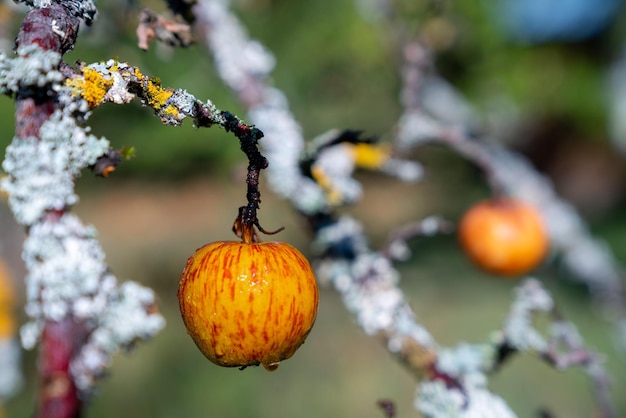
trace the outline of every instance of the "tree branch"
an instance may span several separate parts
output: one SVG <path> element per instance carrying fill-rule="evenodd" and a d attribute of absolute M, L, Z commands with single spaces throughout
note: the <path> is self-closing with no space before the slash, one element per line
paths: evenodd
<path fill-rule="evenodd" d="M 21 328 L 22 344 L 31 349 L 40 340 L 38 416 L 49 418 L 81 416 L 83 403 L 91 392 L 94 383 L 111 363 L 111 356 L 121 349 L 131 347 L 137 340 L 150 338 L 164 326 L 164 320 L 155 308 L 153 291 L 130 282 L 119 285 L 108 271 L 102 250 L 94 237 L 96 231 L 84 225 L 68 211 L 78 201 L 74 191 L 74 182 L 84 168 L 95 164 L 98 159 L 109 151 L 108 141 L 89 134 L 89 129 L 81 126 L 88 117 L 88 100 L 72 97 L 64 83 L 68 76 L 73 76 L 77 73 L 62 61 L 62 55 L 73 48 L 81 18 L 89 25 L 96 12 L 91 1 L 32 2 L 34 8 L 26 15 L 16 39 L 16 56 L 12 58 L 0 53 L 0 92 L 16 99 L 16 133 L 2 166 L 8 175 L 2 182 L 2 188 L 8 193 L 10 207 L 17 221 L 25 227 L 28 233 L 23 252 L 26 267 L 27 313 L 32 320 Z"/>

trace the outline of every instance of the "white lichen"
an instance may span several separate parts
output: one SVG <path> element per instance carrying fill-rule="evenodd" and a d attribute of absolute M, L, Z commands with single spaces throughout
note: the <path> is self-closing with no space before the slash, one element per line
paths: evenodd
<path fill-rule="evenodd" d="M 128 81 L 122 74 L 120 70 L 128 68 L 128 64 L 118 62 L 114 60 L 109 60 L 104 63 L 93 63 L 88 66 L 103 75 L 109 76 L 113 82 L 113 83 L 108 89 L 103 99 L 104 101 L 119 104 L 126 104 L 131 102 L 135 98 L 134 94 L 129 92 Z M 112 71 L 112 68 L 116 68 L 118 71 Z"/>
<path fill-rule="evenodd" d="M 275 64 L 275 58 L 260 43 L 249 39 L 244 29 L 230 13 L 227 6 L 229 2 L 221 0 L 206 2 L 201 2 L 200 6 L 208 10 L 201 16 L 211 17 L 210 25 L 211 33 L 208 39 L 211 44 L 211 48 L 216 58 L 216 66 L 221 78 L 235 91 L 240 91 L 244 89 L 250 76 L 255 77 L 263 77 L 271 72 Z"/>
<path fill-rule="evenodd" d="M 17 49 L 17 56 L 8 56 L 4 51 L 0 51 L 0 94 L 14 94 L 26 87 L 33 88 L 31 87 L 43 88 L 61 82 L 64 78 L 62 74 L 58 71 L 58 66 L 61 60 L 61 55 L 53 51 L 45 51 L 35 44 L 29 44 L 31 45 L 21 46 Z"/>
<path fill-rule="evenodd" d="M 109 273 L 94 227 L 83 225 L 78 218 L 67 211 L 79 200 L 74 191 L 74 182 L 84 168 L 94 164 L 98 158 L 109 151 L 109 140 L 91 135 L 88 128 L 81 125 L 89 116 L 87 101 L 72 94 L 71 88 L 62 85 L 63 77 L 56 69 L 60 61 L 58 54 L 44 52 L 33 46 L 18 49 L 18 58 L 9 59 L 0 55 L 0 87 L 3 93 L 15 93 L 22 89 L 41 89 L 54 93 L 59 106 L 42 125 L 34 137 L 15 137 L 7 150 L 2 166 L 8 176 L 2 180 L 2 187 L 9 196 L 9 204 L 17 221 L 28 228 L 28 235 L 24 243 L 23 256 L 27 270 L 26 279 L 26 312 L 31 319 L 21 329 L 22 345 L 27 348 L 33 348 L 39 340 L 44 324 L 49 321 L 60 321 L 68 317 L 80 320 L 90 338 L 72 361 L 71 369 L 79 389 L 86 391 L 111 363 L 111 356 L 120 350 L 130 348 L 136 341 L 153 337 L 164 325 L 164 320 L 155 307 L 155 297 L 153 291 L 132 282 L 120 283 Z M 110 71 L 117 89 L 111 92 L 111 100 L 128 101 L 131 93 L 122 93 L 127 81 Z M 77 13 L 85 13 L 85 18 L 93 17 L 95 9 L 91 10 L 89 1 L 71 3 Z M 114 61 L 93 65 L 102 71 L 115 65 Z"/>
<path fill-rule="evenodd" d="M 377 253 L 369 252 L 363 236 L 362 226 L 351 218 L 343 217 L 333 224 L 320 230 L 312 248 L 321 253 L 331 248 L 339 252 L 343 247 L 347 251 L 345 260 L 329 260 L 320 264 L 317 269 L 318 280 L 331 282 L 342 297 L 346 308 L 355 315 L 358 325 L 369 335 L 378 335 L 382 333 L 388 336 L 388 345 L 392 352 L 399 352 L 405 339 L 409 338 L 426 347 L 433 347 L 435 343 L 431 336 L 425 328 L 418 324 L 412 311 L 404 298 L 403 292 L 397 287 L 399 276 L 389 259 Z"/>
<path fill-rule="evenodd" d="M 168 104 L 174 105 L 181 115 L 181 122 L 183 116 L 196 117 L 195 110 L 195 106 L 197 102 L 194 96 L 190 94 L 185 90 L 176 90 L 172 95 L 167 101 L 167 105 Z M 211 101 L 205 106 L 209 107 L 213 105 Z"/>
<path fill-rule="evenodd" d="M 396 158 L 389 158 L 381 168 L 381 171 L 387 174 L 395 177 L 405 182 L 416 182 L 422 179 L 424 175 L 424 169 L 422 165 L 413 161 L 403 160 Z"/>
<path fill-rule="evenodd" d="M 23 255 L 28 271 L 26 279 L 27 287 L 27 297 L 26 312 L 34 319 L 22 328 L 22 339 L 24 347 L 31 348 L 37 343 L 43 324 L 47 320 L 58 321 L 70 315 L 93 327 L 89 340 L 72 364 L 72 371 L 81 390 L 87 390 L 93 382 L 102 375 L 111 362 L 111 357 L 122 349 L 129 348 L 137 341 L 152 338 L 165 324 L 163 317 L 155 311 L 155 296 L 152 290 L 131 282 L 117 284 L 116 279 L 108 273 L 103 252 L 95 237 L 95 229 L 85 226 L 72 214 L 64 214 L 61 218 L 37 223 L 32 226 L 25 242 Z"/>
<path fill-rule="evenodd" d="M 467 378 L 467 376 L 483 376 L 484 372 L 492 369 L 495 356 L 495 348 L 493 345 L 481 344 L 470 344 L 464 343 L 452 348 L 446 348 L 439 351 L 437 359 L 437 370 L 455 378 Z"/>
<path fill-rule="evenodd" d="M 74 116 L 76 112 L 86 112 L 86 104 L 84 100 L 73 100 L 60 85 L 49 86 L 59 93 L 59 101 L 65 106 L 56 110 L 41 126 L 38 137 L 15 138 L 7 148 L 2 167 L 8 175 L 2 182 L 0 187 L 9 194 L 9 201 L 16 220 L 23 225 L 30 225 L 41 219 L 48 210 L 64 210 L 77 203 L 78 198 L 74 191 L 74 181 L 85 167 L 94 164 L 97 159 L 109 150 L 109 142 L 104 138 L 99 138 L 89 133 L 89 128 L 78 125 Z"/>
<path fill-rule="evenodd" d="M 26 4 L 35 8 L 47 8 L 52 4 L 52 0 L 21 0 L 21 2 Z"/>
<path fill-rule="evenodd" d="M 20 339 L 23 347 L 28 350 L 35 348 L 35 347 L 39 341 L 43 327 L 43 323 L 40 321 L 32 321 L 24 324 L 20 329 Z M 36 311 L 31 313 L 27 310 L 26 312 L 29 317 L 37 317 L 41 311 L 38 305 Z"/>
<path fill-rule="evenodd" d="M 97 12 L 95 5 L 93 0 L 64 0 L 63 5 L 72 11 L 72 15 L 83 18 L 87 24 L 91 24 Z M 41 9 L 50 7 L 53 3 L 53 0 L 15 0 L 16 3 L 23 3 L 34 8 Z"/>
<path fill-rule="evenodd" d="M 98 138 L 88 133 L 88 129 L 78 126 L 75 119 L 63 110 L 56 110 L 40 129 L 40 138 L 15 138 L 6 151 L 6 155 L 2 167 L 9 176 L 3 180 L 1 186 L 9 195 L 9 200 L 17 222 L 26 225 L 33 224 L 49 210 L 63 210 L 77 203 L 78 198 L 74 191 L 74 181 L 83 168 L 95 163 L 96 159 L 108 151 L 110 143 L 104 138 Z"/>
<path fill-rule="evenodd" d="M 74 301 L 85 295 L 90 296 L 97 294 L 101 279 L 107 268 L 104 262 L 104 254 L 95 237 L 95 232 L 93 228 L 83 226 L 75 216 L 68 213 L 57 220 L 38 223 L 32 226 L 24 244 L 23 256 L 28 273 L 26 279 L 27 289 L 27 311 L 38 320 L 46 320 L 59 321 L 71 312 Z"/>
<path fill-rule="evenodd" d="M 402 150 L 406 150 L 420 145 L 426 142 L 431 141 L 442 136 L 443 130 L 442 125 L 432 118 L 421 112 L 407 110 L 399 119 L 395 141 L 395 145 Z"/>
<path fill-rule="evenodd" d="M 447 387 L 445 382 L 441 380 L 433 380 L 420 383 L 415 403 L 415 408 L 428 418 L 515 418 L 515 414 L 501 398 L 491 392 L 481 384 L 471 385 L 464 385 L 463 391 L 455 387 Z"/>
<path fill-rule="evenodd" d="M 504 327 L 504 333 L 508 344 L 514 348 L 521 351 L 526 351 L 533 350 L 539 352 L 546 351 L 548 344 L 546 339 L 533 325 L 533 317 L 536 312 L 549 312 L 553 306 L 553 301 L 549 293 L 542 287 L 540 282 L 535 279 L 529 278 L 515 290 L 515 298 L 511 307 L 509 315 Z"/>
<path fill-rule="evenodd" d="M 103 286 L 95 299 L 102 298 L 104 303 L 100 304 L 103 309 L 91 313 L 92 319 L 97 325 L 88 342 L 71 364 L 71 369 L 79 389 L 85 390 L 91 387 L 97 378 L 110 366 L 112 357 L 121 350 L 131 348 L 136 341 L 150 339 L 155 335 L 166 325 L 162 316 L 154 313 L 155 296 L 153 291 L 134 282 L 125 282 L 116 287 L 114 277 L 108 276 L 109 286 Z"/>

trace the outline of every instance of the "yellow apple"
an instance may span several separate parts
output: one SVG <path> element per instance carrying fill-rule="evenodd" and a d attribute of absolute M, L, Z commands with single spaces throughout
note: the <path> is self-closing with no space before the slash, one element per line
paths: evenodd
<path fill-rule="evenodd" d="M 307 259 L 293 246 L 280 242 L 245 242 L 223 241 L 208 244 L 198 249 L 188 260 L 179 284 L 178 297 L 181 314 L 189 334 L 202 353 L 213 363 L 227 367 L 243 367 L 262 364 L 267 370 L 276 370 L 280 361 L 290 358 L 306 339 L 316 319 L 319 296 L 314 273 Z"/>

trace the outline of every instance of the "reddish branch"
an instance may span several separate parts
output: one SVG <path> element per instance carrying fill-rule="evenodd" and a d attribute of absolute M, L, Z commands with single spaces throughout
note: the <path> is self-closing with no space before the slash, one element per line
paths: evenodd
<path fill-rule="evenodd" d="M 40 374 L 41 384 L 37 417 L 46 418 L 74 418 L 80 416 L 82 403 L 76 386 L 69 370 L 71 361 L 77 349 L 85 343 L 86 337 L 85 328 L 70 317 L 58 322 L 47 322 L 42 333 L 42 342 L 40 348 Z"/>
<path fill-rule="evenodd" d="M 39 363 L 40 385 L 40 393 L 37 417 L 56 418 L 68 418 L 80 416 L 82 403 L 70 372 L 69 367 L 72 358 L 85 341 L 85 328 L 74 321 L 71 316 L 59 322 L 46 321 L 43 329 Z M 73 48 L 79 27 L 80 20 L 65 6 L 53 3 L 48 8 L 31 10 L 25 17 L 16 40 L 16 50 L 20 47 L 35 44 L 45 50 L 64 54 Z M 58 106 L 54 94 L 48 89 L 35 90 L 25 89 L 16 95 L 16 138 L 40 138 L 40 128 L 47 121 Z M 53 221 L 56 216 L 49 216 L 49 220 Z"/>

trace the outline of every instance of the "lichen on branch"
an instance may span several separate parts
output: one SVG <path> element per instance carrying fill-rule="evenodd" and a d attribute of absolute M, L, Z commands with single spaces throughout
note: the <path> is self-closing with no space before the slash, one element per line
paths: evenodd
<path fill-rule="evenodd" d="M 109 150 L 109 142 L 104 138 L 99 138 L 89 133 L 89 129 L 78 126 L 71 110 L 76 107 L 80 108 L 80 104 L 70 105 L 53 112 L 49 119 L 42 124 L 39 137 L 16 138 L 8 147 L 2 167 L 9 176 L 2 183 L 2 187 L 9 195 L 9 200 L 17 222 L 26 225 L 31 225 L 38 221 L 50 210 L 62 211 L 77 203 L 78 197 L 74 191 L 74 180 L 84 168 L 95 163 L 98 158 Z"/>
<path fill-rule="evenodd" d="M 85 99 L 92 109 L 104 103 L 126 104 L 137 98 L 145 106 L 151 108 L 164 124 L 178 126 L 187 118 L 191 118 L 196 127 L 209 127 L 215 124 L 234 133 L 237 137 L 248 135 L 262 136 L 259 130 L 247 124 L 229 112 L 220 110 L 209 100 L 203 102 L 183 89 L 175 89 L 163 87 L 159 79 L 155 77 L 144 75 L 139 68 L 125 63 L 111 59 L 107 61 L 89 64 L 81 64 L 79 73 L 67 80 L 65 84 L 70 88 L 72 97 Z"/>
<path fill-rule="evenodd" d="M 78 416 L 85 396 L 90 393 L 96 380 L 104 374 L 115 352 L 130 348 L 138 341 L 153 337 L 164 325 L 164 320 L 156 308 L 154 291 L 133 282 L 118 283 L 106 264 L 93 227 L 84 225 L 68 211 L 79 201 L 73 186 L 83 169 L 95 165 L 100 158 L 110 158 L 111 152 L 108 140 L 92 135 L 86 123 L 92 109 L 101 101 L 114 82 L 89 70 L 80 72 L 84 82 L 65 83 L 66 77 L 77 72 L 62 61 L 62 55 L 73 48 L 81 17 L 89 24 L 96 12 L 91 1 L 71 1 L 56 3 L 37 1 L 30 4 L 35 8 L 26 15 L 16 41 L 16 56 L 0 55 L 0 92 L 16 99 L 16 132 L 1 166 L 7 175 L 0 185 L 8 195 L 10 207 L 16 219 L 28 232 L 22 255 L 26 265 L 26 312 L 31 320 L 21 328 L 22 345 L 30 349 L 40 342 L 40 372 L 39 416 Z"/>

